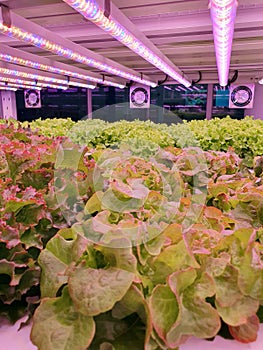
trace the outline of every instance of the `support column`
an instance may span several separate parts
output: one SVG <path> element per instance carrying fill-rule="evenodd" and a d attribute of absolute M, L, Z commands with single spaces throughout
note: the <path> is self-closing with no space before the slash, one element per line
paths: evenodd
<path fill-rule="evenodd" d="M 92 119 L 92 89 L 87 89 L 87 113 L 88 119 Z"/>
<path fill-rule="evenodd" d="M 10 118 L 17 119 L 17 113 L 16 100 L 16 96 L 14 91 L 4 90 L 0 92 L 0 119 L 8 119 Z"/>
<path fill-rule="evenodd" d="M 213 84 L 209 83 L 211 84 L 208 84 L 207 95 L 206 114 L 206 119 L 210 120 L 211 119 L 212 119 L 213 100 Z"/>
<path fill-rule="evenodd" d="M 163 103 L 164 98 L 164 86 L 161 85 L 156 88 L 157 90 L 157 96 L 156 103 L 158 107 L 157 108 L 157 118 L 156 122 L 159 123 L 163 123 L 164 121 Z"/>

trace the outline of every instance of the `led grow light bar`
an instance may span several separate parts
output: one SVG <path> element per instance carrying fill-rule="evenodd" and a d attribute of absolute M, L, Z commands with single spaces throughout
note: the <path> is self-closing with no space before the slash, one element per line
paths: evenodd
<path fill-rule="evenodd" d="M 34 74 L 20 71 L 6 68 L 0 67 L 0 73 L 4 74 L 9 75 L 15 76 L 27 79 L 31 79 L 39 81 L 40 80 L 41 81 L 57 84 L 63 85 L 61 84 L 68 85 L 68 81 L 51 77 Z"/>
<path fill-rule="evenodd" d="M 228 86 L 228 79 L 233 37 L 234 29 L 234 23 L 236 15 L 237 0 L 210 0 L 210 10 L 213 26 L 213 30 L 214 42 L 216 57 L 219 80 L 220 86 Z"/>
<path fill-rule="evenodd" d="M 5 90 L 10 91 L 17 91 L 17 88 L 10 87 L 6 86 L 7 87 L 0 86 L 0 90 L 4 90 L 7 91 Z"/>
<path fill-rule="evenodd" d="M 91 85 L 73 81 L 72 82 L 67 80 L 59 79 L 42 75 L 25 72 L 19 71 L 12 69 L 1 67 L 0 68 L 0 73 L 10 75 L 16 76 L 28 79 L 34 79 L 32 80 L 42 81 L 54 84 L 64 85 L 68 86 L 68 85 L 85 88 L 93 89 L 96 87 L 93 85 Z"/>
<path fill-rule="evenodd" d="M 0 81 L 17 84 L 24 84 L 29 85 L 33 88 L 37 87 L 37 86 L 41 87 L 48 88 L 48 87 L 53 88 L 65 90 L 68 89 L 68 86 L 63 85 L 59 85 L 46 82 L 38 82 L 27 80 L 16 78 L 12 78 L 8 77 L 0 76 Z"/>
<path fill-rule="evenodd" d="M 80 63 L 109 73 L 120 77 L 153 87 L 157 87 L 157 84 L 149 80 L 141 78 L 133 74 L 126 72 L 125 71 L 103 62 L 86 56 L 61 45 L 51 40 L 46 39 L 36 34 L 22 29 L 13 25 L 8 25 L 4 24 L 3 15 L 2 13 L 0 20 L 0 32 L 10 37 L 23 41 L 32 45 L 51 52 L 55 54 Z M 12 13 L 12 17 L 19 17 Z"/>
<path fill-rule="evenodd" d="M 122 25 L 115 19 L 110 16 L 108 17 L 104 16 L 104 11 L 99 5 L 97 1 L 93 0 L 62 0 L 77 11 L 83 16 L 98 26 L 140 56 L 166 74 L 175 80 L 179 82 L 187 87 L 191 86 L 191 82 L 186 79 L 177 71 L 170 65 L 165 62 L 161 57 L 156 54 L 146 45 L 140 40 L 136 37 L 126 28 Z"/>
<path fill-rule="evenodd" d="M 0 53 L 0 60 L 16 64 L 23 66 L 29 67 L 40 70 L 45 71 L 56 74 L 64 75 L 70 77 L 83 80 L 91 81 L 97 83 L 106 85 L 116 87 L 121 89 L 125 87 L 125 85 L 110 81 L 106 80 L 104 80 L 101 78 L 96 78 L 89 75 L 82 74 L 64 69 L 59 68 L 46 64 L 44 64 L 27 59 L 26 59 L 8 54 Z M 75 86 L 79 86 L 73 84 L 77 82 L 74 82 L 70 81 L 70 85 Z M 95 87 L 90 85 L 87 88 L 93 89 Z M 78 87 L 86 87 L 84 86 L 78 85 L 80 86 Z"/>
<path fill-rule="evenodd" d="M 30 89 L 34 88 L 36 90 L 42 90 L 42 88 L 37 86 L 34 86 L 26 84 L 20 84 L 8 82 L 0 81 L 0 86 L 13 87 L 15 88 Z"/>

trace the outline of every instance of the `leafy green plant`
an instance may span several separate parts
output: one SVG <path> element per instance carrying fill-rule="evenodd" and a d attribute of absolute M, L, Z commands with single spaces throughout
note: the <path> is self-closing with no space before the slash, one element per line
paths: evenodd
<path fill-rule="evenodd" d="M 47 242 L 63 225 L 57 221 L 57 213 L 47 206 L 46 196 L 49 191 L 49 185 L 54 175 L 54 164 L 56 157 L 56 150 L 60 142 L 34 133 L 29 129 L 24 129 L 19 126 L 5 124 L 0 126 L 0 141 L 1 145 L 0 152 L 0 270 L 1 277 L 0 296 L 0 314 L 4 315 L 14 322 L 24 314 L 29 312 L 39 298 L 39 288 L 40 268 L 37 262 L 38 255 Z"/>
<path fill-rule="evenodd" d="M 247 165 L 252 166 L 252 161 L 255 156 L 261 156 L 263 153 L 263 120 L 255 120 L 251 117 L 246 117 L 241 120 L 235 120 L 227 117 L 222 119 L 217 118 L 210 120 L 196 121 L 192 121 L 187 124 L 194 134 L 200 145 L 203 150 L 208 150 L 227 151 L 229 147 L 232 147 L 239 156 L 245 159 Z"/>
<path fill-rule="evenodd" d="M 39 263 L 42 269 L 41 286 L 42 300 L 34 315 L 31 339 L 38 348 L 50 350 L 70 347 L 74 350 L 97 349 L 175 349 L 193 335 L 200 338 L 211 338 L 220 333 L 222 324 L 226 325 L 232 337 L 241 342 L 250 342 L 256 339 L 259 323 L 260 308 L 263 302 L 262 228 L 263 188 L 260 179 L 242 167 L 240 159 L 234 153 L 202 152 L 196 148 L 180 149 L 171 147 L 160 151 L 148 160 L 133 155 L 127 148 L 125 152 L 118 150 L 84 150 L 82 160 L 87 169 L 89 193 L 83 211 L 77 213 L 75 223 L 69 228 L 61 229 L 48 243 L 39 256 Z"/>
<path fill-rule="evenodd" d="M 37 119 L 29 123 L 27 122 L 22 123 L 22 126 L 30 126 L 31 129 L 34 130 L 38 131 L 39 134 L 50 137 L 62 136 L 66 136 L 67 133 L 74 125 L 76 123 L 69 118 L 64 119 L 60 118 L 59 119 L 55 118 L 49 119 L 51 118 L 48 118 L 43 120 L 41 119 Z"/>
<path fill-rule="evenodd" d="M 108 123 L 102 120 L 98 119 L 88 119 L 84 120 L 81 120 L 75 123 L 72 127 L 68 129 L 67 134 L 67 135 L 71 140 L 77 144 L 82 145 L 94 145 L 94 138 L 96 138 L 104 129 L 108 127 Z"/>

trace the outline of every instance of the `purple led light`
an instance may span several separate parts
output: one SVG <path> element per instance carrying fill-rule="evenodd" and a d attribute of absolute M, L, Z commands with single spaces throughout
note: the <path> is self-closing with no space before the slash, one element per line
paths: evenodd
<path fill-rule="evenodd" d="M 215 0 L 210 0 L 210 10 L 213 26 L 213 30 L 214 42 L 216 57 L 219 80 L 220 86 L 226 86 L 228 83 L 228 79 L 230 62 L 232 45 L 234 29 L 234 23 L 236 14 L 237 2 L 236 0 L 227 0 L 223 1 Z"/>
<path fill-rule="evenodd" d="M 99 8 L 99 6 L 95 0 L 84 0 L 80 1 L 76 0 L 62 0 L 81 14 L 86 18 L 94 23 L 136 53 L 165 73 L 174 79 L 186 86 L 186 87 L 191 86 L 191 83 L 186 79 L 171 66 L 164 61 L 158 56 L 149 49 L 138 39 L 130 32 L 125 28 L 117 21 L 110 17 L 108 18 L 105 16 L 103 10 Z M 96 13 L 94 16 L 91 10 L 93 7 L 96 8 Z"/>

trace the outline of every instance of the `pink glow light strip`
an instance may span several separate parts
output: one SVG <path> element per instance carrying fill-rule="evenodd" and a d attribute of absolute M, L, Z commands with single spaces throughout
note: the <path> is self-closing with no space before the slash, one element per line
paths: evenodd
<path fill-rule="evenodd" d="M 98 61 L 72 51 L 71 49 L 67 48 L 55 43 L 45 39 L 39 35 L 28 32 L 15 26 L 8 27 L 1 22 L 0 25 L 0 32 L 10 37 L 15 38 L 40 48 L 51 52 L 55 54 L 72 60 L 114 75 L 143 84 L 153 87 L 157 87 L 157 84 L 151 81 L 144 79 L 139 78 L 139 77 L 108 65 L 104 63 Z"/>
<path fill-rule="evenodd" d="M 108 18 L 104 15 L 104 11 L 99 7 L 98 3 L 94 0 L 62 0 L 66 3 L 73 8 L 83 16 L 98 26 L 140 56 L 166 74 L 187 87 L 191 86 L 191 83 L 186 79 L 179 73 L 166 63 L 157 55 L 146 46 L 128 30 L 124 27 L 116 20 L 110 17 Z"/>
<path fill-rule="evenodd" d="M 4 86 L 0 86 L 0 90 L 9 91 L 17 91 L 17 88 L 5 86 L 4 88 Z"/>
<path fill-rule="evenodd" d="M 36 85 L 36 82 L 22 79 L 16 78 L 12 78 L 0 76 L 0 81 L 17 84 L 24 84 L 32 86 L 32 88 L 34 88 L 38 86 L 47 88 L 47 87 L 59 89 L 65 90 L 68 89 L 68 86 L 54 84 L 46 82 L 38 82 Z"/>
<path fill-rule="evenodd" d="M 12 83 L 8 82 L 10 83 L 0 81 L 0 86 L 4 86 L 17 88 L 20 89 L 18 88 L 27 89 L 31 89 L 33 88 L 37 90 L 42 90 L 42 88 L 37 86 L 34 86 L 26 84 L 20 84 Z"/>
<path fill-rule="evenodd" d="M 237 0 L 210 0 L 210 10 L 213 26 L 213 30 L 214 42 L 216 57 L 219 80 L 220 85 L 224 86 L 228 85 L 228 79 L 232 46 L 233 35 L 234 31 L 234 23 L 236 15 Z"/>
<path fill-rule="evenodd" d="M 59 68 L 54 67 L 49 65 L 39 63 L 31 60 L 25 59 L 8 54 L 0 53 L 0 60 L 24 66 L 29 67 L 36 69 L 53 73 L 75 78 L 78 79 L 85 80 L 110 86 L 113 86 L 121 89 L 125 87 L 123 84 L 121 84 L 105 80 L 101 78 L 95 78 L 91 76 L 82 74 L 67 70 Z M 93 86 L 89 88 L 94 88 Z M 72 85 L 72 82 L 69 83 Z"/>
<path fill-rule="evenodd" d="M 50 82 L 51 83 L 68 85 L 68 81 L 51 77 L 43 76 L 41 75 L 28 73 L 11 69 L 5 68 L 0 67 L 0 73 L 8 75 L 11 75 L 28 79 L 39 80 L 46 82 Z"/>

